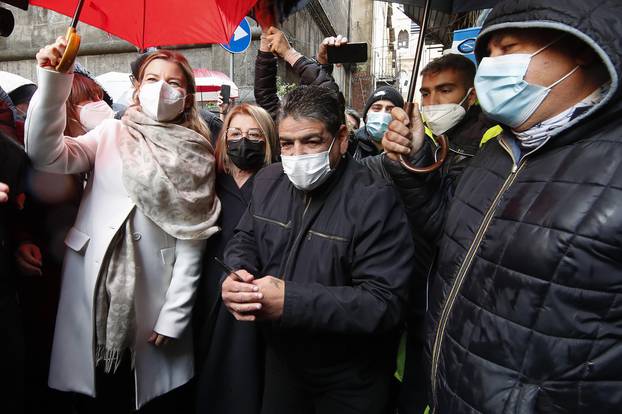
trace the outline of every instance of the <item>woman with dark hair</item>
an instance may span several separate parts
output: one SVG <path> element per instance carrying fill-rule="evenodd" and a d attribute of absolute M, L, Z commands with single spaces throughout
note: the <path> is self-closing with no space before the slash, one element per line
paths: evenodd
<path fill-rule="evenodd" d="M 204 270 L 194 315 L 197 338 L 197 370 L 198 374 L 196 404 L 196 412 L 251 414 L 259 413 L 263 388 L 263 345 L 255 326 L 239 322 L 223 307 L 220 298 L 220 286 L 225 273 L 214 261 L 214 256 L 221 257 L 242 215 L 246 211 L 251 195 L 254 176 L 258 170 L 274 161 L 278 155 L 277 136 L 275 125 L 269 113 L 260 107 L 242 103 L 232 108 L 225 118 L 223 128 L 216 142 L 216 158 L 218 173 L 216 184 L 217 194 L 222 203 L 222 213 L 219 224 L 223 230 L 208 241 L 204 263 Z"/>
<path fill-rule="evenodd" d="M 201 274 L 201 259 L 206 240 L 218 230 L 215 224 L 221 209 L 214 190 L 215 164 L 208 129 L 198 115 L 195 102 L 195 83 L 191 68 L 183 55 L 169 51 L 157 51 L 141 63 L 134 101 L 122 120 L 108 119 L 78 138 L 64 135 L 67 101 L 74 75 L 53 71 L 67 45 L 65 39 L 61 38 L 42 49 L 37 53 L 39 88 L 31 103 L 27 119 L 26 149 L 36 169 L 65 174 L 90 172 L 76 221 L 64 241 L 67 246 L 49 378 L 51 388 L 88 395 L 80 400 L 79 412 L 127 413 L 140 408 L 153 399 L 187 383 L 194 373 L 192 333 L 189 323 L 197 285 Z M 168 398 L 161 398 L 146 406 L 145 410 L 171 409 L 176 406 Z"/>

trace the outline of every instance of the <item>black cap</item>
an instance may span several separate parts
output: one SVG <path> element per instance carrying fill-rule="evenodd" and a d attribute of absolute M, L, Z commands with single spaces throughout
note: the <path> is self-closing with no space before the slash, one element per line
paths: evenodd
<path fill-rule="evenodd" d="M 365 106 L 363 114 L 364 119 L 366 119 L 367 113 L 372 104 L 377 101 L 382 100 L 387 100 L 391 102 L 398 107 L 403 108 L 404 104 L 404 100 L 400 93 L 394 88 L 389 86 L 383 86 L 376 89 L 371 95 L 368 99 Z"/>
<path fill-rule="evenodd" d="M 15 89 L 8 94 L 11 99 L 16 106 L 23 103 L 28 103 L 34 94 L 38 87 L 34 84 L 25 84 Z"/>

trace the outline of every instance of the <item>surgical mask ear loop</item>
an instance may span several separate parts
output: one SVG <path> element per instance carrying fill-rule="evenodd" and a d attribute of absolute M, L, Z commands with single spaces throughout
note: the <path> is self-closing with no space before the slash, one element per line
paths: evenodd
<path fill-rule="evenodd" d="M 470 94 L 474 88 L 475 87 L 470 87 L 467 91 L 465 95 L 461 101 L 460 101 L 459 105 L 462 106 L 463 104 L 467 99 Z M 465 108 L 465 110 L 468 110 L 468 108 Z"/>
<path fill-rule="evenodd" d="M 557 42 L 566 36 L 566 34 L 563 34 L 559 36 L 552 41 L 547 44 L 539 49 L 535 52 L 530 55 L 532 59 L 535 55 L 537 55 L 538 54 L 549 47 Z"/>
<path fill-rule="evenodd" d="M 332 170 L 332 167 L 330 165 L 330 153 L 334 144 L 336 140 L 336 134 L 333 138 L 332 142 L 327 151 L 328 160 L 329 164 L 329 169 Z"/>
<path fill-rule="evenodd" d="M 578 69 L 579 69 L 580 65 L 577 65 L 577 66 L 561 78 L 549 86 L 548 87 L 547 89 L 551 89 L 553 88 L 570 76 Z"/>
<path fill-rule="evenodd" d="M 562 34 L 532 54 L 531 53 L 531 58 L 538 54 L 544 50 L 560 40 L 566 36 L 568 34 Z M 549 90 L 553 88 L 570 76 L 581 66 L 577 64 L 577 66 L 561 78 L 556 81 L 552 84 L 547 87 Z"/>

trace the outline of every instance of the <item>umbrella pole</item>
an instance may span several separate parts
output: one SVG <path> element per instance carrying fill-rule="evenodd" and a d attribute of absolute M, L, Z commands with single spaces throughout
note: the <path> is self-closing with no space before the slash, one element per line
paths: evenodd
<path fill-rule="evenodd" d="M 420 64 L 422 57 L 425 36 L 429 22 L 430 6 L 431 0 L 426 0 L 422 22 L 416 48 L 415 57 L 407 98 L 408 103 L 414 103 L 414 95 L 416 87 L 416 83 L 419 71 Z"/>
<path fill-rule="evenodd" d="M 73 64 L 78 53 L 81 41 L 80 35 L 78 34 L 76 29 L 82 9 L 85 0 L 78 0 L 78 2 L 74 16 L 65 36 L 66 37 L 67 45 L 60 62 L 56 67 L 56 71 L 63 73 L 67 72 Z"/>
<path fill-rule="evenodd" d="M 431 6 L 431 0 L 426 0 L 424 8 L 424 12 L 417 44 L 414 63 L 407 97 L 407 101 L 404 108 L 409 117 L 413 112 L 414 108 L 414 97 L 419 70 L 423 52 L 423 48 L 425 39 L 425 35 L 427 31 Z M 425 167 L 416 167 L 411 164 L 400 154 L 400 164 L 406 169 L 414 173 L 427 173 L 435 170 L 439 168 L 445 160 L 448 150 L 446 136 L 442 135 L 438 139 L 440 150 L 438 156 L 438 160 L 432 165 Z"/>

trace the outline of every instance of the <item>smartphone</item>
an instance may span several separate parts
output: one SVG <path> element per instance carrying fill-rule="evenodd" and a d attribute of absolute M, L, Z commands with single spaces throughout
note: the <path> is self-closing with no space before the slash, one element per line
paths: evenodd
<path fill-rule="evenodd" d="M 228 104 L 230 99 L 230 92 L 231 88 L 230 85 L 226 84 L 222 84 L 224 85 L 221 85 L 221 89 L 220 93 L 223 101 L 223 104 Z"/>
<path fill-rule="evenodd" d="M 359 43 L 349 43 L 336 47 L 328 47 L 327 50 L 328 63 L 349 63 L 366 62 L 368 58 L 368 45 L 364 42 Z"/>

